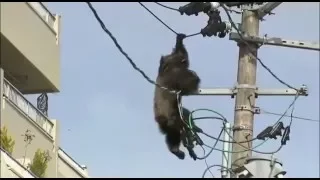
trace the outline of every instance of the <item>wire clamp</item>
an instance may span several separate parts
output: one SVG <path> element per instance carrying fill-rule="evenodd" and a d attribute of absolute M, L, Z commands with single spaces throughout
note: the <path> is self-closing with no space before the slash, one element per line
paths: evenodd
<path fill-rule="evenodd" d="M 235 109 L 235 111 L 249 111 L 253 113 L 254 115 L 255 113 L 255 109 L 250 106 L 242 105 L 238 106 L 236 106 Z"/>
<path fill-rule="evenodd" d="M 244 125 L 246 124 L 242 125 L 233 126 L 232 130 L 235 131 L 246 130 L 253 131 L 252 128 L 251 129 L 249 125 Z"/>
<path fill-rule="evenodd" d="M 231 98 L 235 98 L 233 97 L 238 93 L 238 89 L 254 89 L 255 91 L 255 97 L 256 95 L 257 97 L 256 92 L 258 88 L 254 85 L 246 84 L 239 84 L 235 85 L 232 89 L 232 91 L 233 95 L 232 93 Z"/>

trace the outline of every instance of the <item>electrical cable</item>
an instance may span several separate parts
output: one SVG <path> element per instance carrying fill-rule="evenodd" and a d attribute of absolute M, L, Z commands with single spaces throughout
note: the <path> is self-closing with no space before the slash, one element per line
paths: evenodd
<path fill-rule="evenodd" d="M 247 47 L 251 54 L 262 66 L 264 68 L 276 79 L 281 83 L 286 86 L 299 92 L 300 91 L 282 80 L 276 75 L 272 72 L 270 68 L 269 68 L 263 63 L 261 59 L 256 56 L 254 52 L 251 48 L 251 47 L 248 42 L 244 39 L 242 34 L 234 22 L 229 12 L 227 7 L 223 4 L 220 3 L 222 8 L 223 8 L 227 15 L 230 22 L 232 26 L 237 32 L 240 38 Z"/>
<path fill-rule="evenodd" d="M 164 22 L 156 15 L 148 8 L 141 2 L 137 2 L 146 10 L 161 23 L 165 26 L 171 31 L 177 35 L 178 34 L 180 34 L 174 30 L 168 25 Z M 202 33 L 200 32 L 196 33 L 195 33 L 188 35 L 186 35 L 186 38 L 194 36 L 199 35 Z M 157 3 L 159 6 L 160 4 L 161 3 Z M 161 6 L 165 7 L 166 6 L 162 5 Z"/>
<path fill-rule="evenodd" d="M 263 152 L 255 150 L 257 147 L 256 147 L 249 149 L 241 144 L 242 143 L 237 142 L 236 143 L 244 148 L 248 151 L 250 150 L 257 153 L 264 154 L 274 154 L 278 152 L 282 149 L 283 145 L 282 145 L 276 150 L 272 152 Z M 284 118 L 284 115 L 287 114 L 288 110 L 292 107 L 294 107 L 294 105 L 297 100 L 299 96 L 299 94 L 297 93 L 293 101 L 288 107 L 283 114 L 283 116 L 282 116 L 274 123 L 273 127 Z M 270 139 L 268 138 L 262 142 L 258 147 L 263 145 L 265 143 Z M 227 131 L 226 133 L 231 137 L 229 138 L 233 139 L 233 138 Z M 289 125 L 290 127 L 292 123 L 292 119 L 293 119 L 292 117 Z M 292 116 L 294 108 L 292 109 L 291 114 Z"/>
<path fill-rule="evenodd" d="M 204 158 L 205 163 L 207 168 L 211 167 L 209 166 L 206 158 Z M 199 146 L 202 148 L 204 155 L 205 156 L 206 156 L 206 152 L 204 148 L 202 147 L 204 146 Z M 214 176 L 211 170 L 209 168 L 208 172 L 209 171 L 213 178 L 214 178 Z M 210 155 L 210 152 L 209 153 Z"/>
<path fill-rule="evenodd" d="M 165 87 L 161 86 L 154 81 L 150 78 L 139 68 L 137 66 L 134 62 L 129 56 L 122 48 L 119 44 L 116 39 L 112 34 L 106 27 L 104 23 L 101 19 L 94 7 L 92 6 L 91 2 L 86 2 L 90 9 L 94 15 L 96 19 L 99 23 L 104 32 L 107 33 L 121 53 L 125 56 L 135 70 L 136 70 L 150 83 L 160 88 L 168 91 L 177 95 L 177 99 L 179 99 L 180 95 L 180 91 L 178 92 L 174 90 L 171 90 Z M 164 25 L 169 29 L 176 34 L 178 33 L 176 32 L 167 25 L 151 11 L 145 6 L 140 2 L 138 3 L 143 7 L 156 18 Z M 182 108 L 180 103 L 178 100 L 179 113 L 182 120 L 183 118 L 181 111 L 181 107 Z M 188 36 L 187 37 L 198 35 L 196 34 L 192 34 Z"/>
<path fill-rule="evenodd" d="M 289 127 L 291 127 L 293 120 L 293 114 L 295 107 L 295 103 L 292 103 L 292 107 L 290 115 L 290 120 Z M 299 96 L 296 96 L 295 101 L 297 100 Z M 285 112 L 285 114 L 286 114 L 286 113 Z"/>
<path fill-rule="evenodd" d="M 203 156 L 205 157 L 197 157 L 197 159 L 202 160 L 208 158 L 215 148 L 217 144 L 217 143 L 220 141 L 216 140 L 214 145 L 212 145 L 214 146 L 209 148 L 211 148 L 209 153 L 205 155 Z M 219 134 L 217 139 L 221 139 L 220 138 L 222 134 L 224 129 L 221 129 L 220 133 Z M 202 145 L 201 147 L 203 148 Z"/>
<path fill-rule="evenodd" d="M 199 109 L 191 112 L 189 118 L 189 124 L 192 129 L 192 123 L 190 123 L 190 121 L 204 119 L 209 119 L 209 118 L 222 120 L 224 125 L 224 130 L 225 128 L 225 122 L 227 122 L 226 118 L 219 113 L 218 113 L 215 111 L 207 109 Z M 252 148 L 248 148 L 244 146 L 240 143 L 234 140 L 234 139 L 231 134 L 226 131 L 227 135 L 236 143 L 244 148 L 245 150 L 237 152 L 229 151 L 229 153 L 236 153 L 250 151 L 261 154 L 271 154 L 273 155 L 277 153 L 281 150 L 284 145 L 282 145 L 274 151 L 270 152 L 265 152 L 254 150 L 258 147 L 264 144 L 269 138 L 263 141 L 263 142 Z M 208 170 L 212 175 L 213 175 L 211 171 L 210 172 L 210 168 L 214 167 L 216 165 L 210 166 L 208 168 L 208 165 L 206 161 L 206 158 L 211 154 L 213 150 L 216 150 L 222 152 L 228 152 L 226 151 L 215 148 L 216 145 L 223 131 L 223 128 L 220 133 L 218 138 L 213 138 L 215 137 L 212 138 L 217 140 L 216 141 L 213 147 L 211 147 L 205 144 L 203 146 L 205 146 L 211 149 L 209 153 L 204 157 L 207 167 L 207 168 L 204 172 L 202 178 L 204 178 L 204 177 Z M 192 114 L 197 111 L 199 111 L 202 110 L 213 112 L 219 115 L 221 117 L 206 117 L 192 118 L 192 120 L 190 120 L 190 117 L 192 117 Z M 289 128 L 292 124 L 293 119 L 293 115 L 294 107 L 295 103 L 299 96 L 299 93 L 297 93 L 293 101 L 286 110 L 283 114 L 283 116 L 281 116 L 273 126 L 275 126 L 278 122 L 282 121 L 281 120 L 290 108 L 292 107 L 291 114 L 291 118 L 289 126 Z M 201 147 L 201 148 L 205 149 L 202 146 Z"/>
<path fill-rule="evenodd" d="M 101 19 L 94 7 L 92 6 L 91 2 L 86 2 L 88 6 L 92 12 L 94 16 L 100 25 L 101 27 L 104 31 L 112 40 L 118 49 L 126 58 L 135 70 L 136 70 L 150 83 L 162 89 L 169 91 L 169 92 L 177 94 L 178 92 L 169 89 L 165 87 L 161 86 L 154 81 L 150 78 L 139 68 L 137 66 L 134 62 L 129 56 L 122 48 L 119 44 L 115 37 L 112 34 L 106 27 L 104 23 Z"/>
<path fill-rule="evenodd" d="M 245 151 L 243 152 L 250 151 L 261 154 L 274 154 L 278 152 L 282 149 L 283 146 L 282 145 L 277 149 L 274 151 L 270 152 L 266 152 L 258 151 L 253 148 L 248 148 L 243 145 L 240 143 L 236 142 L 236 144 L 246 149 L 247 150 L 243 150 Z M 231 135 L 230 133 L 226 132 L 231 139 L 234 140 L 234 139 Z M 266 142 L 268 140 L 266 140 L 260 144 L 258 145 L 260 146 Z M 240 153 L 238 152 L 231 152 L 234 153 Z"/>
<path fill-rule="evenodd" d="M 212 176 L 213 174 L 210 169 L 210 168 L 214 166 L 209 166 L 208 168 L 208 164 L 206 160 L 213 151 L 214 150 L 216 150 L 222 152 L 229 152 L 227 151 L 221 150 L 214 147 L 216 146 L 218 141 L 219 141 L 223 131 L 226 127 L 225 128 L 225 123 L 227 122 L 226 118 L 221 114 L 213 110 L 205 109 L 198 109 L 191 112 L 189 118 L 189 126 L 191 129 L 192 131 L 192 125 L 191 121 L 197 120 L 204 119 L 210 119 L 208 118 L 216 119 L 224 121 L 223 122 L 224 127 L 219 134 L 218 138 L 212 137 L 212 138 L 216 140 L 216 141 L 213 147 L 211 147 L 205 144 L 203 146 L 210 148 L 210 152 L 207 154 L 205 153 L 205 149 L 201 146 L 201 147 L 206 155 L 203 157 L 199 158 L 196 158 L 201 160 L 204 159 L 206 164 L 207 168 L 203 174 L 202 178 L 203 176 L 203 179 L 208 170 Z M 270 152 L 264 152 L 255 150 L 255 149 L 265 143 L 268 139 L 258 145 L 253 148 L 250 148 L 250 149 L 244 146 L 240 143 L 235 141 L 230 133 L 226 132 L 229 137 L 236 143 L 246 149 L 242 151 L 239 152 L 246 152 L 251 150 L 252 151 L 261 154 L 274 154 L 278 152 L 282 149 L 283 145 L 282 145 L 274 151 Z M 221 117 L 204 117 L 190 118 L 193 116 L 191 115 L 197 111 L 202 111 L 209 111 L 219 115 Z M 234 152 L 232 151 L 228 153 L 240 153 L 238 152 Z M 290 106 L 291 108 L 291 104 L 292 104 L 291 102 Z M 295 100 L 297 99 L 296 97 Z"/>
<path fill-rule="evenodd" d="M 285 116 L 289 110 L 290 108 L 294 106 L 296 102 L 299 97 L 299 93 L 297 92 L 296 96 L 295 96 L 293 101 L 292 102 L 288 107 L 280 118 L 275 122 L 273 127 L 279 122 L 280 122 L 283 117 L 285 117 Z"/>
<path fill-rule="evenodd" d="M 319 120 L 308 118 L 301 117 L 295 116 L 291 116 L 293 117 L 292 118 L 300 120 L 302 120 L 306 121 L 319 123 Z M 283 114 L 279 113 L 275 113 L 268 111 L 264 110 L 260 108 L 260 114 L 266 114 L 279 116 L 283 116 Z M 284 115 L 284 117 L 291 117 L 290 115 Z"/>
<path fill-rule="evenodd" d="M 165 23 L 158 17 L 149 9 L 142 3 L 141 2 L 137 2 L 146 10 L 160 22 L 170 30 L 174 33 L 177 34 L 179 34 L 174 30 L 170 27 L 170 26 Z"/>
<path fill-rule="evenodd" d="M 179 10 L 175 8 L 170 7 L 162 4 L 158 2 L 153 2 L 156 4 L 165 8 L 175 11 L 179 12 Z"/>
<path fill-rule="evenodd" d="M 213 178 L 214 176 L 212 172 L 211 173 L 210 167 L 207 162 L 207 159 L 211 154 L 215 148 L 217 144 L 220 141 L 218 141 L 220 138 L 222 134 L 224 129 L 221 129 L 221 130 L 215 143 L 212 148 L 211 146 L 210 148 L 211 148 L 209 153 L 207 154 L 206 155 L 206 151 L 202 145 L 200 145 L 204 153 L 204 156 L 202 157 L 197 157 L 198 160 L 204 160 L 207 167 L 203 175 L 204 176 L 208 170 L 212 176 Z M 210 111 L 215 113 L 222 117 L 205 117 L 195 118 L 191 118 L 193 113 L 197 111 L 199 111 L 199 109 L 195 111 L 190 112 L 189 119 L 190 121 L 190 118 L 194 120 L 194 119 L 198 120 L 203 119 L 207 119 L 211 118 L 212 119 L 216 119 L 223 120 L 224 124 L 226 120 L 220 113 L 219 113 L 215 111 L 211 110 Z M 191 130 L 192 132 L 193 130 L 192 124 L 189 120 L 189 126 Z"/>
<path fill-rule="evenodd" d="M 207 109 L 198 109 L 194 110 L 190 113 L 189 118 L 189 126 L 192 130 L 192 123 L 191 123 L 193 120 L 192 116 L 195 112 L 200 111 L 206 111 L 214 113 L 220 116 L 221 117 L 215 117 L 215 119 L 217 119 L 221 120 L 225 123 L 228 122 L 226 118 L 221 114 L 213 110 Z M 251 142 L 255 140 L 257 140 L 257 138 L 252 138 L 251 140 L 238 142 L 232 141 L 228 141 L 222 140 L 218 138 L 212 136 L 204 132 L 201 132 L 201 134 L 203 134 L 208 137 L 219 141 L 221 142 L 236 143 L 246 143 Z M 206 119 L 208 119 L 208 117 L 203 117 Z M 202 119 L 202 117 L 200 118 L 196 118 L 198 119 Z"/>
<path fill-rule="evenodd" d="M 225 141 L 220 139 L 220 137 L 217 138 L 210 135 L 204 132 L 201 133 L 205 135 L 207 135 L 206 136 L 216 140 L 217 141 L 226 142 L 230 143 L 237 144 L 245 148 L 245 150 L 235 152 L 231 151 L 228 152 L 231 153 L 239 153 L 249 151 L 251 151 L 262 154 L 273 154 L 279 152 L 282 148 L 282 146 L 281 146 L 277 149 L 275 151 L 269 152 L 265 152 L 254 150 L 257 148 L 263 145 L 268 139 L 265 140 L 256 146 L 252 148 L 247 148 L 240 143 L 247 143 L 257 139 L 258 138 L 254 138 L 250 140 L 238 142 L 233 138 L 231 134 L 226 132 L 228 135 L 233 141 Z M 189 125 L 192 129 L 192 125 L 191 121 L 194 119 L 198 119 L 196 120 L 203 119 L 209 119 L 209 118 L 222 120 L 225 122 L 227 122 L 226 118 L 219 113 L 218 113 L 215 111 L 208 109 L 196 109 L 190 113 L 189 120 Z M 207 111 L 212 112 L 217 114 L 222 117 L 207 117 L 191 118 L 193 113 L 197 112 L 195 111 Z M 212 153 L 213 150 L 216 150 L 222 152 L 226 152 L 226 151 L 215 148 L 215 146 L 211 146 L 204 144 L 204 146 L 205 146 L 211 149 L 211 150 L 208 154 L 208 155 Z M 285 112 L 286 114 L 288 110 L 288 108 L 289 110 L 293 103 L 292 102 Z M 283 117 L 280 117 L 275 124 L 280 121 Z M 295 100 L 297 99 L 296 97 Z M 207 155 L 206 158 L 208 157 Z"/>

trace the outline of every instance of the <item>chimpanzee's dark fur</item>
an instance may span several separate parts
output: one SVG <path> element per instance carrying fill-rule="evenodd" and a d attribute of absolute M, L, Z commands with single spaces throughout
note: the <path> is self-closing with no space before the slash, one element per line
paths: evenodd
<path fill-rule="evenodd" d="M 157 80 L 156 81 L 160 86 L 168 88 L 172 90 L 181 91 L 181 95 L 186 95 L 199 89 L 200 79 L 196 73 L 188 69 L 189 65 L 188 53 L 183 44 L 184 35 L 179 34 L 176 41 L 176 45 L 172 53 L 168 55 L 161 57 Z M 161 132 L 166 135 L 166 142 L 168 146 L 168 149 L 180 159 L 185 159 L 185 153 L 180 150 L 180 143 L 183 137 L 182 136 L 183 123 L 180 117 L 178 105 L 177 95 L 169 92 L 158 87 L 157 86 L 155 90 L 154 103 L 154 112 L 155 118 L 159 126 Z M 187 109 L 183 108 L 182 112 L 186 122 L 188 118 L 190 113 Z M 180 95 L 179 100 L 181 103 L 181 97 Z"/>

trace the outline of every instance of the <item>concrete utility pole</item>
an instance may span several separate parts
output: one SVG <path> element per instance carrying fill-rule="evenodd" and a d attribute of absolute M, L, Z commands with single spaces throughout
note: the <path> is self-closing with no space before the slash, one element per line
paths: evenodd
<path fill-rule="evenodd" d="M 248 43 L 252 47 L 249 47 L 242 42 L 238 42 L 239 49 L 238 72 L 237 76 L 238 88 L 237 86 L 238 91 L 236 95 L 235 108 L 234 122 L 233 133 L 234 141 L 241 142 L 247 141 L 252 139 L 253 131 L 253 125 L 254 113 L 253 108 L 255 105 L 256 76 L 257 65 L 257 61 L 254 56 L 256 56 L 258 47 L 256 43 Z M 240 28 L 244 35 L 253 36 L 259 36 L 259 20 L 258 15 L 255 11 L 251 11 L 245 10 L 242 15 L 242 22 Z M 232 154 L 232 169 L 242 167 L 247 157 L 251 157 L 251 151 L 246 151 L 244 150 L 252 148 L 252 142 L 248 142 L 242 143 L 242 147 L 238 144 L 234 144 L 232 150 L 234 152 L 244 151 L 244 152 Z M 255 53 L 252 56 L 251 52 Z"/>
<path fill-rule="evenodd" d="M 231 96 L 231 98 L 236 97 L 235 106 L 234 124 L 231 128 L 233 131 L 233 138 L 229 137 L 232 141 L 241 142 L 243 143 L 232 143 L 232 150 L 231 167 L 236 177 L 264 177 L 270 168 L 266 168 L 266 162 L 271 161 L 260 157 L 256 158 L 252 158 L 252 153 L 250 149 L 252 148 L 252 142 L 249 142 L 253 136 L 254 114 L 260 114 L 260 109 L 255 106 L 255 99 L 259 96 L 296 96 L 298 92 L 294 89 L 299 89 L 299 96 L 308 96 L 308 89 L 304 84 L 300 88 L 290 89 L 261 89 L 256 86 L 256 82 L 257 58 L 257 52 L 259 45 L 268 45 L 319 51 L 320 50 L 320 46 L 318 42 L 306 42 L 291 40 L 287 40 L 277 37 L 259 37 L 259 22 L 266 15 L 282 3 L 283 2 L 269 2 L 264 5 L 256 7 L 248 5 L 242 5 L 241 8 L 243 10 L 242 17 L 242 21 L 240 27 L 242 38 L 238 33 L 232 32 L 229 35 L 229 39 L 238 42 L 239 50 L 238 70 L 237 79 L 237 85 L 231 88 L 217 88 L 200 89 L 192 95 L 209 96 Z M 286 173 L 279 167 L 275 167 L 268 176 L 281 178 Z M 222 154 L 223 158 L 222 163 L 223 167 L 230 167 L 229 160 L 229 156 L 225 155 L 228 153 L 223 152 Z M 222 170 L 222 177 L 225 178 L 229 177 L 229 172 Z M 224 150 L 228 152 L 228 142 L 224 144 Z M 244 39 L 247 43 L 242 43 Z M 229 130 L 227 127 L 225 131 Z M 275 169 L 275 175 L 273 172 Z"/>

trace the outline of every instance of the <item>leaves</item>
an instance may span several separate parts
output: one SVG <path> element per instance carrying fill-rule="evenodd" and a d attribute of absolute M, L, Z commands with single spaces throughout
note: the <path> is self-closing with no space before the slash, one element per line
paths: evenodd
<path fill-rule="evenodd" d="M 14 149 L 15 142 L 12 138 L 12 137 L 8 135 L 8 131 L 6 127 L 4 125 L 0 131 L 0 147 L 2 148 L 10 154 L 12 154 L 12 153 Z"/>
<path fill-rule="evenodd" d="M 40 178 L 43 178 L 47 169 L 48 165 L 48 163 L 51 159 L 50 155 L 48 150 L 46 151 L 39 149 L 35 152 L 33 159 L 33 160 L 30 165 L 30 169 L 34 174 Z"/>

